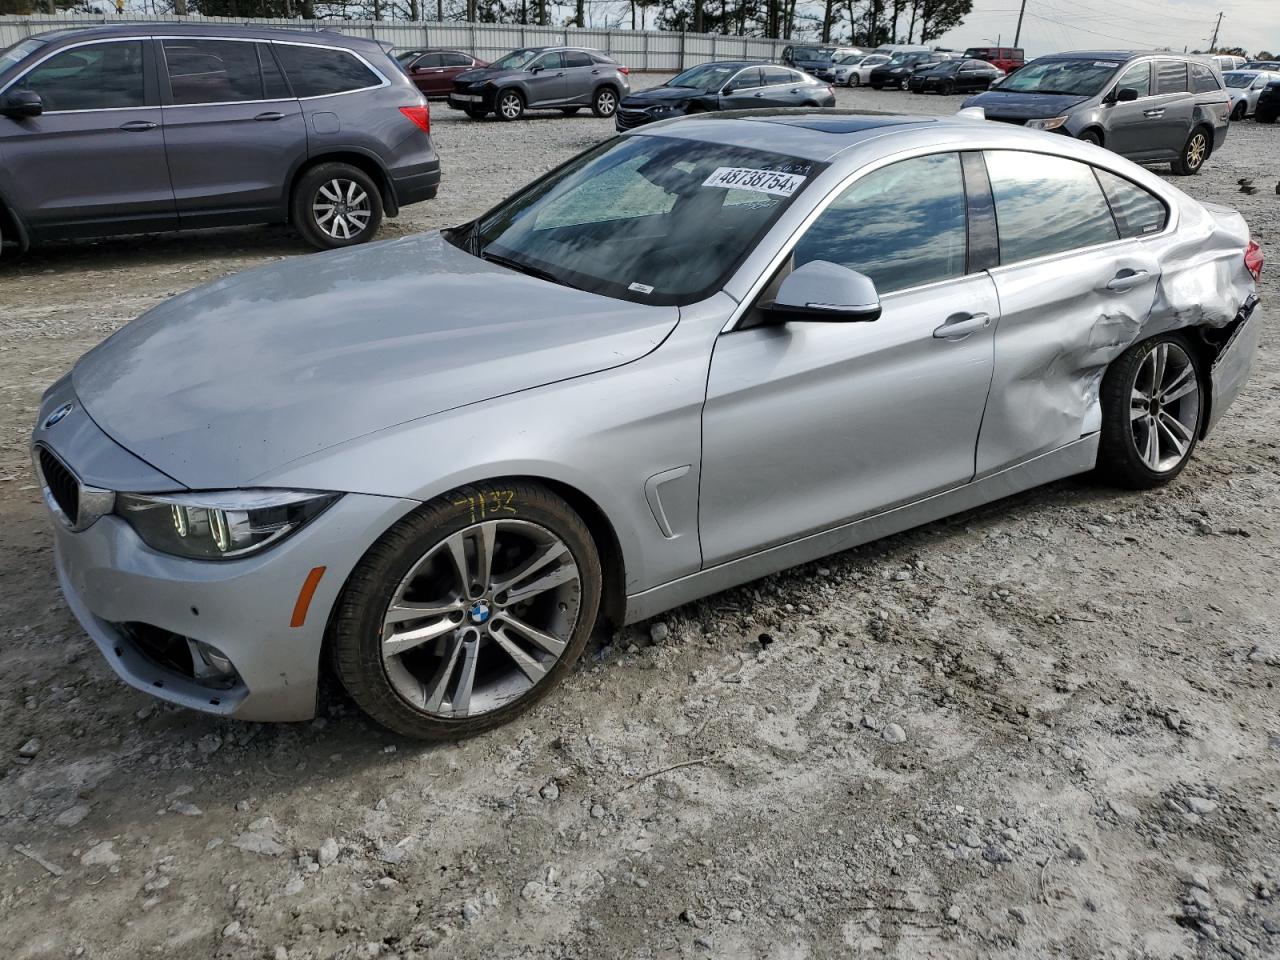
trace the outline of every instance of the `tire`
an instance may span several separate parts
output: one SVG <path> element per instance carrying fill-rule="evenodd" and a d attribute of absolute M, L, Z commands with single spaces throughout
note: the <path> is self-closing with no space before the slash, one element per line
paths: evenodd
<path fill-rule="evenodd" d="M 608 118 L 613 116 L 616 112 L 618 104 L 618 96 L 616 90 L 609 86 L 603 86 L 596 90 L 592 100 L 592 114 L 598 118 Z"/>
<path fill-rule="evenodd" d="M 860 76 L 855 73 L 850 76 L 848 83 L 848 87 L 857 87 L 861 86 Z"/>
<path fill-rule="evenodd" d="M 1188 176 L 1197 174 L 1211 153 L 1212 147 L 1212 135 L 1205 127 L 1196 127 L 1192 131 L 1183 147 L 1178 159 L 1171 163 L 1171 169 L 1174 174 L 1180 176 Z"/>
<path fill-rule="evenodd" d="M 1100 147 L 1103 141 L 1097 131 L 1091 130 L 1086 130 L 1079 135 L 1078 139 L 1084 142 L 1093 144 Z"/>
<path fill-rule="evenodd" d="M 1237 105 L 1231 113 L 1230 118 L 1233 121 L 1241 121 L 1245 120 L 1247 112 L 1247 104 L 1243 101 Z"/>
<path fill-rule="evenodd" d="M 1159 335 L 1132 346 L 1109 365 L 1101 387 L 1102 422 L 1098 463 L 1099 472 L 1115 484 L 1134 489 L 1147 489 L 1167 484 L 1183 470 L 1195 450 L 1206 413 L 1205 392 L 1206 372 L 1195 348 L 1183 333 Z M 1153 405 L 1150 400 L 1152 380 L 1158 370 L 1163 398 Z"/>
<path fill-rule="evenodd" d="M 368 174 L 354 166 L 339 162 L 322 162 L 304 173 L 295 186 L 291 200 L 291 221 L 308 243 L 320 249 L 335 249 L 354 245 L 368 241 L 376 234 L 383 216 L 382 198 L 378 187 Z"/>
<path fill-rule="evenodd" d="M 943 95 L 953 95 L 955 92 L 955 82 L 948 80 L 940 84 L 939 93 Z"/>
<path fill-rule="evenodd" d="M 547 695 L 573 667 L 594 628 L 602 596 L 602 571 L 597 549 L 584 522 L 563 499 L 537 483 L 513 482 L 467 486 L 428 502 L 392 527 L 371 547 L 350 576 L 336 604 L 327 635 L 337 676 L 352 698 L 374 720 L 396 733 L 425 740 L 454 740 L 508 723 Z M 477 549 L 486 542 L 494 573 L 477 585 Z M 508 592 L 526 592 L 547 581 L 553 583 L 525 600 L 510 602 Z M 403 616 L 415 606 L 435 605 L 435 613 L 422 619 Z M 450 559 L 454 545 L 462 552 L 466 578 Z M 521 578 L 517 571 L 545 558 Z M 419 635 L 440 626 L 425 643 Z M 503 583 L 503 573 L 518 573 Z"/>
<path fill-rule="evenodd" d="M 520 92 L 513 87 L 499 92 L 495 100 L 495 114 L 499 120 L 507 122 L 518 120 L 522 117 L 525 109 L 524 99 Z"/>
<path fill-rule="evenodd" d="M 473 120 L 479 120 L 484 119 L 487 115 L 488 111 L 478 108 L 470 108 L 470 107 L 465 110 L 466 115 Z"/>
<path fill-rule="evenodd" d="M 581 107 L 567 107 L 565 108 L 561 108 L 561 113 L 566 117 L 575 115 L 580 111 Z"/>

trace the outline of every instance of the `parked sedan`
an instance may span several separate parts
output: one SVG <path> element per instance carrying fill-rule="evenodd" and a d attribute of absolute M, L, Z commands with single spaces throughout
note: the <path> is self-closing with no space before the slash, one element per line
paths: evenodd
<path fill-rule="evenodd" d="M 479 60 L 464 52 L 455 50 L 416 50 L 403 54 L 397 54 L 396 58 L 408 74 L 417 88 L 429 97 L 447 97 L 452 90 L 454 81 L 462 73 L 470 70 L 483 68 L 488 65 L 486 61 Z"/>
<path fill-rule="evenodd" d="M 1275 72 L 1248 70 L 1236 70 L 1222 74 L 1231 100 L 1231 119 L 1236 121 L 1243 120 L 1255 113 L 1259 97 L 1268 83 L 1280 79 L 1280 72 Z"/>
<path fill-rule="evenodd" d="M 620 100 L 630 92 L 629 70 L 599 51 L 573 47 L 523 48 L 512 52 L 485 68 L 463 72 L 455 78 L 448 100 L 449 107 L 465 111 L 472 119 L 479 119 L 492 112 L 502 121 L 518 120 L 528 109 L 557 109 L 570 116 L 588 106 L 596 117 L 612 117 Z"/>
<path fill-rule="evenodd" d="M 1269 125 L 1275 123 L 1280 114 L 1280 79 L 1270 81 L 1260 93 L 1255 108 L 1255 121 Z"/>
<path fill-rule="evenodd" d="M 114 333 L 45 393 L 32 438 L 40 484 L 53 521 L 57 575 L 70 608 L 125 682 L 169 702 L 244 720 L 301 720 L 314 714 L 322 661 L 374 719 L 406 735 L 446 739 L 485 730 L 526 710 L 568 674 L 596 625 L 629 623 L 755 578 L 1096 466 L 1121 485 L 1152 489 L 1173 480 L 1243 387 L 1258 338 L 1255 286 L 1263 259 L 1238 213 L 1202 205 L 1132 162 L 1070 139 L 964 119 L 821 114 L 678 120 L 600 143 L 460 228 L 260 267 L 171 299 Z"/>
<path fill-rule="evenodd" d="M 855 87 L 869 82 L 871 73 L 875 67 L 885 64 L 889 61 L 889 55 L 885 54 L 849 55 L 832 65 L 833 84 Z"/>
<path fill-rule="evenodd" d="M 914 73 L 928 69 L 953 59 L 949 54 L 932 51 L 913 51 L 892 54 L 889 61 L 871 71 L 869 83 L 873 89 L 893 88 L 906 89 L 910 78 Z"/>
<path fill-rule="evenodd" d="M 915 73 L 909 78 L 908 87 L 913 93 L 935 92 L 946 95 L 963 92 L 985 91 L 997 80 L 1005 75 L 1003 71 L 982 60 L 971 59 L 960 61 L 949 61 Z"/>
<path fill-rule="evenodd" d="M 772 107 L 834 107 L 834 92 L 829 84 L 792 69 L 776 65 L 734 61 L 703 64 L 685 71 L 663 85 L 638 92 L 623 100 L 615 117 L 615 128 L 621 132 L 658 120 L 663 120 L 691 113 Z"/>

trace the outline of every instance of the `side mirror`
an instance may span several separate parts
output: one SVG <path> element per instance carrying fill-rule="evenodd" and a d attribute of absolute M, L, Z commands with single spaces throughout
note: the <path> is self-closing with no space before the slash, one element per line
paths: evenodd
<path fill-rule="evenodd" d="M 529 73 L 536 75 L 544 69 L 541 65 L 534 65 L 529 68 Z"/>
<path fill-rule="evenodd" d="M 1118 102 L 1131 102 L 1139 99 L 1139 93 L 1137 89 L 1133 88 L 1122 88 L 1117 91 L 1116 98 Z"/>
<path fill-rule="evenodd" d="M 17 90 L 6 95 L 0 105 L 0 115 L 15 119 L 31 118 L 41 115 L 43 111 L 43 101 L 38 93 L 28 90 Z"/>
<path fill-rule="evenodd" d="M 798 322 L 866 322 L 875 320 L 882 314 L 879 298 L 873 281 L 865 275 L 831 262 L 818 260 L 800 266 L 784 279 L 774 300 L 761 307 L 775 323 Z"/>
<path fill-rule="evenodd" d="M 724 87 L 721 92 L 724 95 L 729 95 L 734 92 L 735 88 L 731 84 Z"/>

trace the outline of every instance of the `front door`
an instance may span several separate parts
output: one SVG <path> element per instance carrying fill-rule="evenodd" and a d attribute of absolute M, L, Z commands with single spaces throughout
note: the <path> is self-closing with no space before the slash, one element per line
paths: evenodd
<path fill-rule="evenodd" d="M 1142 61 L 1128 68 L 1116 83 L 1104 104 L 1105 146 L 1115 152 L 1134 160 L 1142 160 L 1154 154 L 1151 134 L 1152 114 L 1160 110 L 1152 94 L 1151 61 Z M 1118 101 L 1118 90 L 1131 89 L 1137 91 L 1138 99 L 1130 101 Z"/>
<path fill-rule="evenodd" d="M 882 295 L 882 316 L 868 323 L 796 323 L 738 329 L 721 335 L 714 349 L 704 412 L 700 531 L 705 565 L 709 566 L 967 483 L 973 477 L 975 449 L 992 373 L 992 343 L 1000 309 L 991 277 L 968 264 L 965 184 L 958 153 L 944 153 L 900 161 L 863 176 L 840 194 L 798 241 L 786 266 L 827 259 L 869 275 Z"/>
<path fill-rule="evenodd" d="M 307 132 L 300 104 L 289 92 L 268 44 L 244 40 L 198 39 L 167 39 L 158 41 L 162 58 L 162 84 L 168 85 L 164 115 L 164 135 L 179 216 L 184 227 L 240 221 L 255 214 L 271 220 L 284 217 L 285 192 L 291 171 L 307 153 Z"/>
<path fill-rule="evenodd" d="M 446 94 L 452 89 L 452 76 L 446 77 L 440 53 L 427 53 L 416 59 L 409 67 L 409 74 L 415 86 L 426 96 Z"/>
<path fill-rule="evenodd" d="M 759 108 L 764 98 L 762 69 L 756 67 L 751 67 L 739 71 L 721 93 L 721 108 L 727 110 Z"/>
<path fill-rule="evenodd" d="M 529 77 L 525 82 L 529 93 L 528 106 L 560 104 L 566 97 L 566 81 L 562 54 L 557 51 L 541 55 L 529 68 Z"/>
<path fill-rule="evenodd" d="M 174 229 L 177 224 L 161 125 L 161 109 L 149 65 L 149 41 L 130 39 L 79 44 L 56 53 L 35 66 L 7 89 L 29 89 L 42 97 L 44 112 L 36 117 L 20 119 L 0 118 L 0 178 L 4 179 L 17 208 L 38 238 L 46 239 L 118 232 Z"/>

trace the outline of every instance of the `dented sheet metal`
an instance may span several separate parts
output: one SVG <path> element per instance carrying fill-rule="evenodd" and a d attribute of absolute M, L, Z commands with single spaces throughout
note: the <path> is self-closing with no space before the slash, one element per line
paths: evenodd
<path fill-rule="evenodd" d="M 994 341 L 994 376 L 977 448 L 976 473 L 980 477 L 1095 432 L 1101 427 L 1100 388 L 1107 366 L 1134 343 L 1168 331 L 1194 327 L 1219 330 L 1235 323 L 1255 287 L 1242 259 L 1249 231 L 1241 216 L 1228 208 L 1196 203 L 1166 189 L 1163 194 L 1173 205 L 1178 228 L 1136 243 L 1129 242 L 1073 254 L 1059 271 L 1045 259 L 991 270 L 1001 304 Z M 1214 424 L 1245 382 L 1257 340 L 1256 318 L 1232 331 L 1230 344 L 1214 365 L 1208 427 Z"/>

